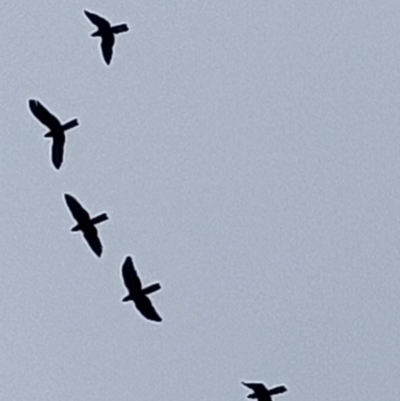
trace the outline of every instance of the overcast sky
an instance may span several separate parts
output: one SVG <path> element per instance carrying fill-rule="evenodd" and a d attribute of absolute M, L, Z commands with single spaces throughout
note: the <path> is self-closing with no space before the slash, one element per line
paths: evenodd
<path fill-rule="evenodd" d="M 399 400 L 400 342 L 400 3 L 396 1 L 236 0 L 36 1 L 3 1 L 0 16 L 1 53 L 0 64 L 1 133 L 0 160 L 1 207 L 0 344 L 0 399 L 7 401 L 244 401 L 247 393 L 240 380 L 286 385 L 290 391 L 275 398 L 280 401 Z M 144 320 L 130 304 L 120 303 L 126 292 L 121 280 L 121 263 L 130 254 L 145 285 L 160 281 L 163 290 L 150 295 L 164 322 L 159 324 Z M 27 99 L 38 99 L 64 122 L 78 117 L 80 126 L 68 132 L 65 159 L 59 172 L 50 163 L 50 141 L 42 138 L 46 130 L 29 112 Z M 62 197 L 65 192 L 74 195 L 92 214 L 107 213 L 111 219 L 98 226 L 105 251 L 99 260 L 89 249 L 79 234 L 69 232 L 74 223 Z M 96 28 L 84 17 L 83 8 L 105 16 L 114 24 L 126 22 L 131 30 L 118 36 L 110 68 L 101 59 L 98 40 L 89 36 Z"/>

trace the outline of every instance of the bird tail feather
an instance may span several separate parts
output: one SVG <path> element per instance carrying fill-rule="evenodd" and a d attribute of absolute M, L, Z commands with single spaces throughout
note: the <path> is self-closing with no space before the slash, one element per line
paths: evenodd
<path fill-rule="evenodd" d="M 106 213 L 103 213 L 97 216 L 92 219 L 91 218 L 91 222 L 95 225 L 96 224 L 98 224 L 104 221 L 108 220 L 108 217 Z"/>
<path fill-rule="evenodd" d="M 150 285 L 146 287 L 142 290 L 145 295 L 150 294 L 157 291 L 161 289 L 161 285 L 159 283 L 155 283 L 155 284 Z"/>
<path fill-rule="evenodd" d="M 287 391 L 286 387 L 284 386 L 279 386 L 274 388 L 273 388 L 269 390 L 268 389 L 269 395 L 275 395 L 283 393 Z"/>
<path fill-rule="evenodd" d="M 68 130 L 75 127 L 79 125 L 78 120 L 79 119 L 74 119 L 70 121 L 63 125 L 64 130 Z"/>
<path fill-rule="evenodd" d="M 122 24 L 120 25 L 114 26 L 111 28 L 113 33 L 116 34 L 124 32 L 127 32 L 129 29 L 127 25 L 126 24 Z"/>

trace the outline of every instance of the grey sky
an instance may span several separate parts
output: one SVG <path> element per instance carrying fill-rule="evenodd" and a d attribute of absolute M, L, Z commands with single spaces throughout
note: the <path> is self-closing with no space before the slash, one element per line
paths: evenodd
<path fill-rule="evenodd" d="M 290 392 L 275 398 L 283 401 L 399 400 L 400 340 L 400 271 L 400 174 L 400 5 L 398 1 L 221 1 L 215 0 L 127 1 L 17 1 L 4 1 L 0 16 L 2 135 L 0 151 L 1 216 L 0 337 L 0 399 L 7 401 L 157 401 L 244 401 L 247 393 L 240 380 L 263 381 L 270 385 L 285 384 Z M 129 305 L 119 302 L 125 293 L 119 270 L 125 256 L 131 254 L 144 283 L 161 282 L 163 289 L 151 296 L 164 321 L 160 325 L 147 322 Z M 29 98 L 39 99 L 64 122 L 77 116 L 81 126 L 68 132 L 64 163 L 59 173 L 51 166 L 45 129 L 33 117 L 26 106 Z M 100 226 L 104 255 L 99 261 L 78 235 L 68 232 L 74 223 L 62 197 L 66 191 L 77 197 L 92 214 L 107 212 L 111 219 Z M 130 32 L 118 36 L 111 68 L 105 67 L 96 40 L 89 37 L 94 28 L 82 13 L 84 8 L 105 16 L 113 23 L 128 23 Z"/>

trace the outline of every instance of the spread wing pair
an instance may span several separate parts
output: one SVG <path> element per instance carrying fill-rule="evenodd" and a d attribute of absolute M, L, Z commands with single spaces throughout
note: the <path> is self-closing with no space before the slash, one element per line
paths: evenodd
<path fill-rule="evenodd" d="M 83 11 L 87 17 L 93 24 L 97 26 L 97 30 L 90 35 L 93 37 L 101 37 L 101 48 L 104 60 L 108 66 L 111 61 L 113 53 L 113 47 L 115 43 L 115 35 L 123 32 L 127 32 L 129 28 L 127 24 L 123 24 L 112 26 L 109 21 L 102 17 L 86 10 Z"/>
<path fill-rule="evenodd" d="M 145 288 L 142 287 L 141 281 L 136 271 L 131 257 L 127 256 L 122 266 L 122 275 L 124 282 L 129 294 L 122 299 L 123 302 L 133 301 L 137 309 L 143 316 L 149 320 L 161 323 L 162 319 L 157 312 L 148 296 L 148 294 L 152 293 L 161 289 L 161 285 L 158 283 L 152 284 Z"/>
<path fill-rule="evenodd" d="M 79 125 L 78 120 L 74 119 L 64 124 L 63 124 L 52 114 L 37 100 L 30 99 L 29 102 L 29 107 L 33 115 L 44 125 L 49 129 L 49 132 L 44 135 L 45 138 L 53 138 L 51 156 L 53 164 L 56 169 L 60 169 L 61 165 L 63 161 L 64 147 L 66 139 L 65 132 L 66 131 Z"/>
<path fill-rule="evenodd" d="M 256 399 L 259 401 L 272 401 L 272 395 L 275 395 L 283 393 L 287 391 L 287 388 L 284 386 L 280 386 L 270 389 L 269 389 L 262 383 L 250 383 L 242 382 L 243 385 L 254 391 L 246 397 Z"/>
<path fill-rule="evenodd" d="M 91 218 L 89 214 L 80 204 L 74 197 L 68 194 L 65 194 L 64 197 L 67 205 L 72 215 L 78 224 L 72 228 L 71 231 L 82 231 L 83 235 L 87 242 L 89 246 L 98 257 L 100 257 L 102 253 L 103 248 L 99 238 L 97 229 L 96 229 L 95 225 L 107 220 L 109 219 L 106 213 L 103 213 L 93 218 Z"/>

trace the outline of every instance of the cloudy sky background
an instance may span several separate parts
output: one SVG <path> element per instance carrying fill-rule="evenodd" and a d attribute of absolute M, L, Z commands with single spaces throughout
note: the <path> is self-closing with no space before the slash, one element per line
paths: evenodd
<path fill-rule="evenodd" d="M 118 1 L 18 1 L 4 1 L 0 18 L 1 52 L 0 62 L 2 141 L 0 148 L 1 217 L 0 336 L 0 400 L 13 401 L 155 401 L 244 401 L 248 392 L 239 383 L 244 380 L 286 385 L 290 392 L 276 398 L 284 401 L 399 400 L 400 356 L 400 188 L 400 3 L 396 1 L 230 1 L 224 0 Z M 119 302 L 125 294 L 119 272 L 124 256 L 131 255 L 145 284 L 160 281 L 163 289 L 151 296 L 164 321 L 156 325 L 141 318 L 130 305 Z M 64 163 L 58 173 L 49 161 L 50 141 L 42 139 L 46 130 L 28 111 L 29 98 L 39 99 L 64 122 L 77 116 L 81 126 L 69 132 Z M 64 203 L 63 193 L 74 194 L 92 214 L 107 212 L 111 219 L 98 227 L 105 251 L 98 260 L 78 235 L 68 232 L 74 223 Z M 82 13 L 84 8 L 107 17 L 113 24 L 127 22 L 131 32 L 119 35 L 111 67 L 106 67 L 99 53 L 98 41 L 88 36 L 95 29 Z"/>

